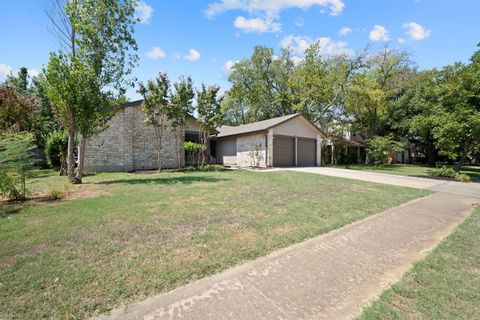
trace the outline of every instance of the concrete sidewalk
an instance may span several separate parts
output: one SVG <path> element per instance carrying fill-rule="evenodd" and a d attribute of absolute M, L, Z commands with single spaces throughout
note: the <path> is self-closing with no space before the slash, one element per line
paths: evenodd
<path fill-rule="evenodd" d="M 373 299 L 408 270 L 411 264 L 437 245 L 443 237 L 447 235 L 467 216 L 479 199 L 450 193 L 438 193 L 413 201 L 399 207 L 287 248 L 205 279 L 200 280 L 162 295 L 157 296 L 133 306 L 127 310 L 116 310 L 110 315 L 100 319 L 251 319 L 348 319 L 360 313 L 362 306 Z"/>

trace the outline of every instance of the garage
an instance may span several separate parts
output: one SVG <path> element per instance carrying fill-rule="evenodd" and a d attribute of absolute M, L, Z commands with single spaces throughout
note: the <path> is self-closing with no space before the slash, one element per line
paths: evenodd
<path fill-rule="evenodd" d="M 278 167 L 286 167 L 295 166 L 295 138 L 290 137 L 275 136 L 273 142 L 273 166 Z"/>
<path fill-rule="evenodd" d="M 297 141 L 297 165 L 305 167 L 312 167 L 316 165 L 316 140 L 312 139 L 298 138 Z"/>

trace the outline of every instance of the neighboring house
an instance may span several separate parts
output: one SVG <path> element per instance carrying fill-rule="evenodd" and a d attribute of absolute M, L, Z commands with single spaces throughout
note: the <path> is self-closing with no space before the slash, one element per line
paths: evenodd
<path fill-rule="evenodd" d="M 130 171 L 150 169 L 157 169 L 157 140 L 154 127 L 145 124 L 146 118 L 142 104 L 144 100 L 138 100 L 124 105 L 120 111 L 108 122 L 108 126 L 106 130 L 92 137 L 87 140 L 85 156 L 85 172 L 113 171 Z M 175 168 L 184 166 L 185 162 L 183 141 L 194 139 L 199 136 L 200 127 L 195 118 L 191 117 L 187 120 L 185 133 L 173 129 L 169 121 L 165 121 L 165 127 L 163 136 L 161 157 L 162 163 L 162 168 Z"/>
<path fill-rule="evenodd" d="M 250 167 L 254 166 L 263 167 L 315 166 L 319 166 L 321 162 L 321 151 L 322 141 L 326 136 L 321 130 L 299 113 L 239 126 L 223 126 L 217 129 L 218 135 L 211 137 L 211 152 L 215 155 L 217 163 L 242 167 Z"/>

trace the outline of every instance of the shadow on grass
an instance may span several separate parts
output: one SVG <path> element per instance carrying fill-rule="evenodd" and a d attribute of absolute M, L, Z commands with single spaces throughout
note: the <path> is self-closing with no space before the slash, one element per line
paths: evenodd
<path fill-rule="evenodd" d="M 17 214 L 22 208 L 21 206 L 5 205 L 0 204 L 0 218 L 7 218 L 10 216 Z"/>
<path fill-rule="evenodd" d="M 115 180 L 95 182 L 94 184 L 101 184 L 105 185 L 118 184 L 135 184 L 156 185 L 165 184 L 167 185 L 180 183 L 183 184 L 189 184 L 201 182 L 215 183 L 216 182 L 231 180 L 231 179 L 222 178 L 206 177 L 191 175 L 187 174 L 183 176 L 169 177 L 149 177 L 141 178 L 133 177 L 130 179 L 117 179 Z"/>

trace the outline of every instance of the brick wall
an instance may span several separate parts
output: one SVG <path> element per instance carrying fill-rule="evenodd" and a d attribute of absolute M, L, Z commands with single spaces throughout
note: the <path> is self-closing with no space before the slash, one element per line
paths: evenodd
<path fill-rule="evenodd" d="M 109 121 L 107 129 L 87 140 L 85 159 L 85 169 L 87 172 L 104 171 L 127 171 L 157 168 L 157 139 L 154 127 L 145 125 L 146 117 L 141 106 L 132 106 L 123 109 L 118 113 Z M 182 167 L 184 162 L 182 133 L 178 130 L 174 131 L 167 120 L 163 136 L 161 157 L 162 161 L 162 168 L 177 168 L 179 163 Z"/>
<path fill-rule="evenodd" d="M 258 145 L 260 148 L 259 157 L 260 167 L 266 167 L 266 134 L 256 134 L 252 135 L 237 137 L 237 165 L 241 167 L 250 167 L 255 165 L 255 161 L 253 158 L 253 153 L 255 149 L 255 145 Z"/>

